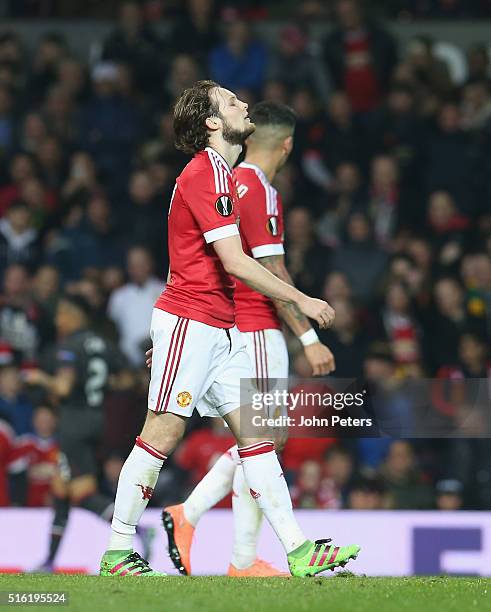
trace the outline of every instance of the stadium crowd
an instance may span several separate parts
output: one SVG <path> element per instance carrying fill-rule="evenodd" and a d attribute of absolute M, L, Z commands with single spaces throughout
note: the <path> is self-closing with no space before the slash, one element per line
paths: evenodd
<path fill-rule="evenodd" d="M 242 2 L 244 11 L 220 10 L 212 1 L 191 1 L 176 16 L 166 38 L 156 32 L 138 1 L 121 2 L 114 29 L 101 45 L 101 57 L 92 63 L 72 55 L 69 34 L 54 31 L 43 36 L 32 56 L 25 51 L 25 42 L 12 30 L 0 34 L 0 505 L 49 505 L 49 483 L 56 465 L 56 410 L 48 397 L 24 384 L 22 374 L 36 363 L 48 368 L 56 335 L 53 321 L 57 300 L 62 291 L 82 294 L 92 307 L 96 329 L 119 346 L 136 375 L 133 390 L 111 392 L 106 403 L 106 428 L 100 456 L 102 490 L 113 495 L 122 463 L 145 416 L 148 373 L 144 363 L 151 312 L 167 272 L 166 213 L 175 179 L 187 159 L 173 147 L 172 104 L 183 89 L 201 77 L 212 77 L 251 105 L 264 98 L 291 104 L 298 116 L 294 153 L 276 182 L 286 206 L 286 247 L 288 268 L 299 289 L 328 300 L 338 313 L 332 329 L 319 335 L 335 354 L 338 378 L 358 377 L 396 387 L 409 378 L 488 378 L 490 370 L 491 296 L 491 114 L 490 59 L 484 43 L 466 49 L 466 80 L 456 84 L 446 63 L 435 55 L 432 39 L 416 36 L 405 49 L 354 0 L 332 2 L 336 25 L 313 53 L 307 21 L 291 21 L 282 27 L 276 45 L 256 37 L 250 15 L 257 4 Z M 383 439 L 290 439 L 282 457 L 295 506 L 304 508 L 491 509 L 491 446 L 488 440 L 399 440 Z M 161 475 L 152 503 L 179 502 L 232 440 L 220 422 L 191 421 L 189 434 Z M 456 12 L 467 2 L 394 3 L 421 7 L 421 16 Z M 309 376 L 299 345 L 290 337 L 292 376 Z M 474 11 L 485 10 L 489 3 L 474 2 Z M 304 9 L 324 3 L 301 2 Z"/>

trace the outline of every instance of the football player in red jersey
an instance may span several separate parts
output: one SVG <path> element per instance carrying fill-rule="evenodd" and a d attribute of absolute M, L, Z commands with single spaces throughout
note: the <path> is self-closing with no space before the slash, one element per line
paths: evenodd
<path fill-rule="evenodd" d="M 271 298 L 295 305 L 302 314 L 315 320 L 323 328 L 333 323 L 334 311 L 326 302 L 308 296 L 277 277 L 243 251 L 237 226 L 238 196 L 231 169 L 255 126 L 248 117 L 247 106 L 230 91 L 211 81 L 201 81 L 183 92 L 174 109 L 174 127 L 177 148 L 195 155 L 177 179 L 169 209 L 169 246 L 170 266 L 168 283 L 154 310 L 151 328 L 153 355 L 147 417 L 143 429 L 122 469 L 117 490 L 110 543 L 101 561 L 101 576 L 159 575 L 133 549 L 135 529 L 148 502 L 148 495 L 142 495 L 141 486 L 147 492 L 153 488 L 165 460 L 184 434 L 186 420 L 196 408 L 201 415 L 222 416 L 236 439 L 246 482 L 285 549 L 291 572 L 296 575 L 315 574 L 345 563 L 358 554 L 358 546 L 338 547 L 325 540 L 313 542 L 306 538 L 294 517 L 290 496 L 272 441 L 242 434 L 240 425 L 241 381 L 251 380 L 252 368 L 243 337 L 235 325 L 233 293 L 236 278 Z"/>
<path fill-rule="evenodd" d="M 272 184 L 277 173 L 283 166 L 291 153 L 296 120 L 294 112 L 283 104 L 265 101 L 257 104 L 250 113 L 257 130 L 247 139 L 246 159 L 234 169 L 240 202 L 240 233 L 244 252 L 255 259 L 277 276 L 289 284 L 293 284 L 284 262 L 283 210 L 281 197 Z M 262 516 L 260 509 L 252 497 L 245 482 L 243 471 L 237 460 L 237 446 L 223 455 L 183 503 L 164 509 L 164 526 L 168 531 L 170 557 L 189 574 L 191 573 L 190 552 L 195 526 L 204 513 L 233 490 L 233 503 L 235 536 L 231 562 L 228 573 L 233 576 L 274 576 L 283 573 L 256 557 L 256 547 Z M 236 322 L 238 329 L 243 333 L 258 385 L 266 386 L 269 378 L 285 382 L 288 377 L 288 353 L 285 338 L 281 330 L 281 318 L 301 341 L 314 375 L 326 375 L 334 369 L 334 357 L 328 348 L 321 343 L 307 318 L 292 304 L 272 300 L 238 280 L 235 289 Z M 281 450 L 285 441 L 283 432 L 275 441 L 276 450 Z"/>

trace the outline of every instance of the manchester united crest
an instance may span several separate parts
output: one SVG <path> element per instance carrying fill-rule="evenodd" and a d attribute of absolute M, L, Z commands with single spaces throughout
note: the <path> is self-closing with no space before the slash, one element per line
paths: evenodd
<path fill-rule="evenodd" d="M 227 217 L 231 215 L 233 211 L 233 202 L 230 196 L 224 195 L 218 198 L 215 204 L 215 207 L 218 213 L 222 216 Z"/>
<path fill-rule="evenodd" d="M 182 392 L 178 393 L 176 400 L 179 407 L 184 408 L 185 408 L 190 405 L 192 401 L 192 394 L 186 391 Z"/>
<path fill-rule="evenodd" d="M 267 229 L 269 233 L 273 236 L 278 236 L 279 232 L 278 216 L 272 216 L 268 218 L 267 225 Z"/>

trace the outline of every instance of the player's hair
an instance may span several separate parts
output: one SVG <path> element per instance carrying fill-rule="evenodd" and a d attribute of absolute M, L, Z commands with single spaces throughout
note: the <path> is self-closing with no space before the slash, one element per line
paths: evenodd
<path fill-rule="evenodd" d="M 273 101 L 262 101 L 256 104 L 255 104 L 250 113 L 250 119 L 257 127 L 266 126 L 291 128 L 292 132 L 294 130 L 296 123 L 296 114 L 294 110 L 285 104 Z"/>
<path fill-rule="evenodd" d="M 212 89 L 219 88 L 219 84 L 211 80 L 201 80 L 191 87 L 185 90 L 177 101 L 174 108 L 174 120 L 175 144 L 176 148 L 190 155 L 205 149 L 209 140 L 209 133 L 205 122 L 208 117 L 219 116 L 218 102 L 212 100 L 210 94 Z"/>

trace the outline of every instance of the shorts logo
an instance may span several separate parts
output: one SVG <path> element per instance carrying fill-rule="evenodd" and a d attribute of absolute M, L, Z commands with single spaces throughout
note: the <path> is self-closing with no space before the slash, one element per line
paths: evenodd
<path fill-rule="evenodd" d="M 231 215 L 233 211 L 233 203 L 232 199 L 228 196 L 219 196 L 215 204 L 215 207 L 218 213 L 222 216 L 227 217 Z"/>
<path fill-rule="evenodd" d="M 179 407 L 184 408 L 185 408 L 191 404 L 192 400 L 192 396 L 189 392 L 185 391 L 178 393 L 176 400 Z"/>
<path fill-rule="evenodd" d="M 153 488 L 149 486 L 145 486 L 141 484 L 137 484 L 136 486 L 140 486 L 142 494 L 142 499 L 145 500 L 150 500 L 153 494 L 154 489 Z"/>
<path fill-rule="evenodd" d="M 272 236 L 278 236 L 279 232 L 278 218 L 277 216 L 273 216 L 268 219 L 266 227 L 269 232 Z"/>

